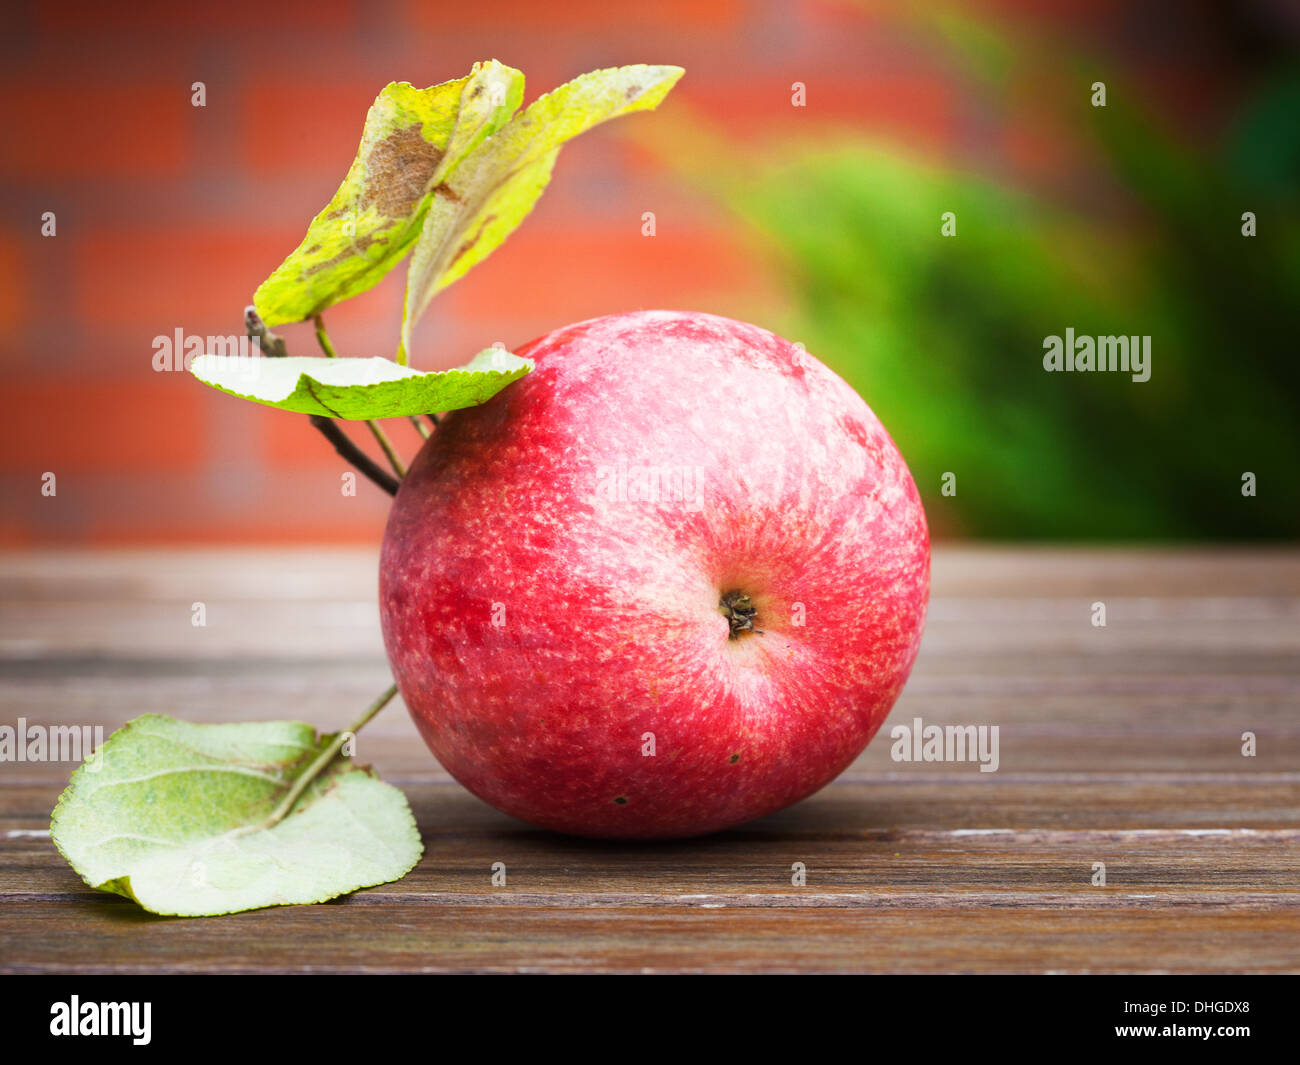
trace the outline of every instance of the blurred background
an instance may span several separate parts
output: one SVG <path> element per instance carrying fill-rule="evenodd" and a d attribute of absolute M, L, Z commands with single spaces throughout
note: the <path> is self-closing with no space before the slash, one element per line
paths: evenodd
<path fill-rule="evenodd" d="M 567 146 L 538 209 L 494 256 L 436 299 L 417 332 L 411 361 L 421 369 L 454 366 L 495 340 L 513 347 L 562 324 L 600 314 L 655 307 L 707 310 L 752 321 L 801 342 L 855 385 L 895 436 L 924 495 L 935 539 L 1179 540 L 1294 539 L 1300 532 L 1300 313 L 1300 7 L 1286 0 L 1171 2 L 968 0 L 964 3 L 718 0 L 437 3 L 396 0 L 7 4 L 0 53 L 0 353 L 4 374 L 1 544 L 379 543 L 388 499 L 365 482 L 354 499 L 339 493 L 341 462 L 302 416 L 240 402 L 152 366 L 154 336 L 238 334 L 253 290 L 292 249 L 345 175 L 374 95 L 391 79 L 426 85 L 466 74 L 474 60 L 495 57 L 526 72 L 529 99 L 588 69 L 634 62 L 678 63 L 688 73 L 660 111 L 604 126 Z M 1151 335 L 1152 378 L 1043 372 L 1043 338 L 1071 327 L 1080 335 Z M 325 316 L 340 355 L 391 355 L 397 342 L 404 271 Z M 316 354 L 309 328 L 283 329 L 292 354 Z M 406 424 L 391 427 L 408 454 L 419 442 Z M 945 211 L 956 214 L 956 237 L 940 235 Z M 1258 235 L 1243 237 L 1243 212 L 1254 213 Z M 1090 104 L 1097 81 L 1106 83 L 1106 107 Z M 57 495 L 40 492 L 46 472 L 57 474 Z M 192 106 L 193 83 L 204 83 L 205 107 Z"/>

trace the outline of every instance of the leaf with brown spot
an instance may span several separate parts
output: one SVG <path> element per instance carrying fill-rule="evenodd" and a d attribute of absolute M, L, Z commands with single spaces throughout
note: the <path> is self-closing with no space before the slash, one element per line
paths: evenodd
<path fill-rule="evenodd" d="M 327 206 L 314 218 L 302 243 L 256 291 L 254 307 L 268 326 L 307 319 L 376 285 L 406 254 L 418 237 L 436 189 L 442 187 L 465 158 L 514 114 L 523 99 L 523 75 L 494 60 L 476 64 L 469 76 L 420 90 L 405 82 L 391 83 L 382 90 L 368 112 L 361 143 L 343 183 Z"/>

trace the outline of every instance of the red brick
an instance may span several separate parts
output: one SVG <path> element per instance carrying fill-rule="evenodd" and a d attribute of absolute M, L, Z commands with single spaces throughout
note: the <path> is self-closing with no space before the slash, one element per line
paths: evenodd
<path fill-rule="evenodd" d="M 293 79 L 259 79 L 243 97 L 243 124 L 245 131 L 245 158 L 250 169 L 260 175 L 307 173 L 327 176 L 321 201 L 310 208 L 313 213 L 323 207 L 346 174 L 360 142 L 368 109 L 386 82 L 378 79 L 313 81 L 305 83 Z"/>
<path fill-rule="evenodd" d="M 134 0 L 127 4 L 106 5 L 100 0 L 60 0 L 60 2 L 34 5 L 38 27 L 45 32 L 80 32 L 115 33 L 125 31 L 146 31 L 153 35 L 182 31 L 225 32 L 243 42 L 252 42 L 269 31 L 281 29 L 321 31 L 353 28 L 358 20 L 356 0 L 278 0 L 274 4 L 261 0 L 224 0 L 220 3 L 177 3 L 173 0 Z"/>
<path fill-rule="evenodd" d="M 544 29 L 560 26 L 592 31 L 620 25 L 639 26 L 661 26 L 682 30 L 729 27 L 736 23 L 742 11 L 741 0 L 658 0 L 651 4 L 626 4 L 600 0 L 564 0 L 560 3 L 539 3 L 535 0 L 496 0 L 488 12 L 473 5 L 456 3 L 431 4 L 426 0 L 407 0 L 406 13 L 412 25 L 434 32 L 462 26 L 482 28 L 486 17 L 503 26 L 533 26 Z"/>
<path fill-rule="evenodd" d="M 82 86 L 7 87 L 0 90 L 0 108 L 5 134 L 0 140 L 0 170 L 13 179 L 39 183 L 50 177 L 83 177 L 89 181 L 109 177 L 178 175 L 184 171 L 190 158 L 192 111 L 189 84 L 106 85 L 102 83 Z"/>
<path fill-rule="evenodd" d="M 266 407 L 263 416 L 258 419 L 257 430 L 260 436 L 259 451 L 269 467 L 276 470 L 317 469 L 337 468 L 340 474 L 353 468 L 336 453 L 331 445 L 310 423 L 307 417 Z M 422 443 L 410 423 L 399 419 L 389 419 L 380 424 L 401 456 L 408 462 Z M 388 468 L 384 455 L 364 423 L 339 420 L 339 424 L 354 442 L 384 468 Z"/>
<path fill-rule="evenodd" d="M 934 73 L 898 74 L 864 73 L 861 78 L 819 76 L 817 72 L 791 69 L 782 73 L 764 72 L 744 82 L 684 81 L 676 93 L 680 101 L 696 110 L 728 135 L 748 137 L 816 130 L 824 133 L 829 125 L 845 129 L 857 136 L 883 133 L 911 146 L 944 150 L 952 143 L 957 117 L 953 87 Z M 792 106 L 793 83 L 802 82 L 806 88 L 806 107 Z"/>
<path fill-rule="evenodd" d="M 900 11 L 895 0 L 885 3 L 880 0 L 857 0 L 853 3 L 845 3 L 841 0 L 806 0 L 799 8 L 804 21 L 810 25 L 829 26 L 849 32 L 862 32 L 866 27 L 878 25 L 887 19 L 895 19 L 908 16 Z"/>
<path fill-rule="evenodd" d="M 346 357 L 392 357 L 399 344 L 403 295 L 406 275 L 403 263 L 390 273 L 389 277 L 376 288 L 328 309 L 323 315 L 330 340 L 337 354 Z M 322 354 L 311 322 L 285 324 L 276 328 L 277 334 L 284 338 L 290 355 L 315 356 Z"/>
<path fill-rule="evenodd" d="M 89 325 L 139 329 L 142 324 L 149 335 L 168 334 L 177 326 L 192 329 L 218 327 L 224 332 L 238 333 L 242 328 L 242 313 L 260 282 L 297 246 L 303 232 L 290 228 L 269 232 L 250 226 L 245 229 L 205 227 L 201 228 L 144 230 L 134 228 L 93 232 L 76 242 L 76 307 Z"/>
<path fill-rule="evenodd" d="M 69 379 L 57 381 L 11 380 L 5 383 L 7 416 L 0 421 L 0 467 L 38 478 L 41 472 L 70 473 L 132 471 L 182 471 L 196 468 L 207 451 L 201 407 L 202 394 L 189 375 L 141 373 L 129 380 L 97 382 Z"/>
<path fill-rule="evenodd" d="M 247 468 L 240 463 L 249 456 L 242 450 L 227 461 L 223 456 L 219 472 L 212 464 L 198 476 L 156 474 L 152 478 L 126 474 L 120 480 L 120 489 L 105 497 L 105 477 L 86 487 L 85 498 L 96 500 L 85 509 L 86 537 L 99 544 L 154 543 L 190 544 L 278 542 L 300 544 L 331 542 L 367 543 L 377 548 L 390 504 L 389 496 L 359 477 L 356 496 L 342 496 L 340 475 L 349 468 L 339 458 L 324 466 L 311 465 L 269 470 L 264 464 Z M 291 422 L 300 421 L 309 439 L 316 436 L 304 419 L 273 410 Z"/>
<path fill-rule="evenodd" d="M 248 521 L 182 519 L 163 528 L 144 528 L 95 521 L 77 541 L 101 547 L 156 546 L 165 547 L 223 545 L 229 546 L 337 544 L 376 545 L 383 539 L 383 516 L 357 514 L 355 519 L 345 523 L 336 519 L 325 521 L 305 516 L 280 521 L 267 519 L 260 514 Z"/>
<path fill-rule="evenodd" d="M 0 521 L 0 549 L 10 550 L 30 548 L 36 546 L 36 537 L 35 530 L 16 521 Z"/>
<path fill-rule="evenodd" d="M 99 546 L 159 545 L 172 546 L 288 544 L 306 547 L 313 544 L 353 544 L 378 546 L 382 538 L 388 505 L 362 499 L 359 495 L 371 490 L 361 487 L 357 498 L 323 512 L 302 511 L 292 516 L 268 516 L 264 509 L 249 510 L 245 515 L 200 516 L 183 507 L 171 518 L 144 528 L 127 521 L 96 520 L 91 523 L 85 535 L 86 541 Z"/>
<path fill-rule="evenodd" d="M 27 292 L 27 275 L 24 266 L 20 242 L 10 233 L 0 233 L 0 353 L 9 354 L 7 339 L 17 332 L 22 321 L 28 301 Z"/>
<path fill-rule="evenodd" d="M 737 243 L 730 231 L 698 229 L 675 231 L 672 217 L 657 217 L 657 236 L 641 236 L 641 211 L 630 209 L 623 229 L 580 230 L 530 226 L 528 222 L 489 258 L 457 283 L 457 310 L 487 320 L 544 313 L 557 325 L 588 317 L 637 308 L 703 308 L 716 294 L 759 290 L 764 286 L 766 273 Z"/>
<path fill-rule="evenodd" d="M 406 261 L 399 265 L 375 288 L 331 308 L 324 315 L 331 340 L 337 353 L 342 356 L 381 357 L 392 358 L 400 342 L 401 320 L 406 279 Z M 287 326 L 280 330 L 289 341 L 292 354 L 319 354 L 312 326 L 305 324 L 293 330 Z"/>

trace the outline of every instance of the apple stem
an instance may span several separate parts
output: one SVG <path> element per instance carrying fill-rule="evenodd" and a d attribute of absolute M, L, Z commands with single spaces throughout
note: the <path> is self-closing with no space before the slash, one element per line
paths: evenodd
<path fill-rule="evenodd" d="M 335 351 L 326 331 L 322 315 L 317 314 L 313 319 L 314 328 L 317 341 L 323 352 L 327 357 L 332 358 L 337 357 Z"/>
<path fill-rule="evenodd" d="M 762 636 L 763 630 L 754 628 L 754 620 L 758 610 L 753 606 L 750 596 L 740 591 L 731 591 L 722 596 L 719 605 L 719 611 L 728 621 L 730 629 L 729 639 L 737 639 L 744 632 L 754 632 Z"/>
<path fill-rule="evenodd" d="M 349 735 L 355 735 L 381 710 L 390 702 L 397 692 L 397 686 L 393 684 L 367 708 L 365 712 L 348 728 L 335 735 L 334 739 L 296 780 L 286 795 L 267 818 L 258 824 L 247 827 L 241 831 L 258 831 L 271 828 L 289 814 L 305 790 L 330 764 L 338 754 Z"/>
<path fill-rule="evenodd" d="M 382 428 L 375 421 L 367 420 L 366 424 L 369 428 L 387 457 L 390 465 L 400 480 L 406 476 L 407 469 L 393 445 Z"/>
<path fill-rule="evenodd" d="M 365 423 L 388 459 L 390 465 L 399 479 L 405 477 L 407 470 L 395 448 L 382 428 L 374 420 L 366 420 Z M 323 316 L 317 314 L 313 319 L 317 341 L 323 352 L 329 358 L 338 357 L 326 331 Z"/>

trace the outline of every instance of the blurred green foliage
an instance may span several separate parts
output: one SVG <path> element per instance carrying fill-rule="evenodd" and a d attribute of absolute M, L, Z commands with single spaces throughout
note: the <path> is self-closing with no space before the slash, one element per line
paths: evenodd
<path fill-rule="evenodd" d="M 1082 91 L 1094 77 L 1064 71 L 1082 106 L 1060 116 L 1110 184 L 1100 206 L 1062 206 L 988 178 L 922 163 L 898 149 L 844 141 L 769 145 L 760 153 L 733 146 L 695 152 L 692 172 L 766 239 L 792 289 L 794 312 L 788 321 L 770 323 L 833 367 L 860 391 L 894 436 L 910 465 L 937 533 L 988 537 L 1132 540 L 1150 538 L 1295 538 L 1300 530 L 1300 368 L 1297 364 L 1300 293 L 1300 79 L 1284 78 L 1262 87 L 1216 152 L 1196 154 L 1126 105 L 1113 82 L 1107 107 L 1093 109 Z M 1077 335 L 1151 335 L 1151 378 L 1143 384 L 1120 372 L 1045 373 L 1042 364 L 1044 339 L 1071 326 Z M 957 236 L 941 236 L 941 214 L 955 211 Z M 1242 212 L 1257 216 L 1258 236 L 1242 236 Z M 1257 496 L 1242 496 L 1243 472 L 1257 475 Z M 992 41 L 986 32 L 971 55 L 987 61 Z M 940 495 L 944 473 L 956 474 L 956 495 Z"/>

